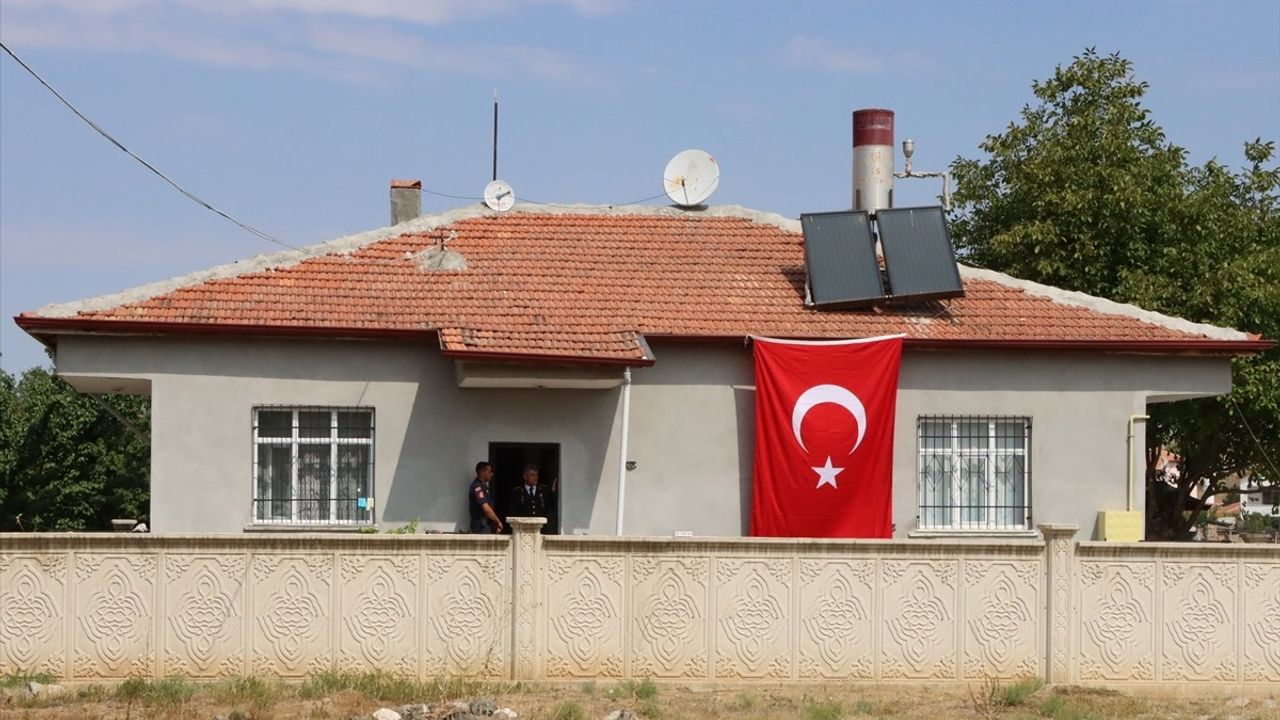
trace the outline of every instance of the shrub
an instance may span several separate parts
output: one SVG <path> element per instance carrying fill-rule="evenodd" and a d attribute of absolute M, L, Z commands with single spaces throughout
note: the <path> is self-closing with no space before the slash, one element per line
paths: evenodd
<path fill-rule="evenodd" d="M 586 714 L 583 708 L 579 704 L 570 701 L 561 703 L 554 708 L 551 716 L 552 720 L 586 720 Z"/>
<path fill-rule="evenodd" d="M 54 675 L 47 673 L 35 673 L 31 674 L 21 673 L 8 674 L 0 678 L 0 688 L 23 688 L 30 682 L 35 682 L 43 684 L 50 684 L 55 683 L 57 679 Z"/>
<path fill-rule="evenodd" d="M 803 717 L 806 720 L 839 720 L 845 716 L 845 710 L 841 704 L 833 700 L 827 700 L 818 702 L 810 702 L 805 706 Z"/>
<path fill-rule="evenodd" d="M 416 534 L 420 521 L 419 517 L 414 519 L 402 526 L 385 531 L 385 534 L 400 535 L 411 535 Z"/>
<path fill-rule="evenodd" d="M 1006 707 L 1014 707 L 1023 705 L 1029 697 L 1042 688 L 1044 684 L 1043 680 L 1036 678 L 1028 678 L 1002 688 L 996 693 L 995 704 Z"/>

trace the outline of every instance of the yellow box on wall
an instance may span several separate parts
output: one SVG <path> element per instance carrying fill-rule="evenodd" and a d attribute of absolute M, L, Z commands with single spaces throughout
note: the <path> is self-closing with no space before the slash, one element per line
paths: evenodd
<path fill-rule="evenodd" d="M 1144 539 L 1145 531 L 1143 513 L 1136 511 L 1100 511 L 1098 515 L 1098 535 L 1100 540 L 1115 542 L 1139 542 Z"/>

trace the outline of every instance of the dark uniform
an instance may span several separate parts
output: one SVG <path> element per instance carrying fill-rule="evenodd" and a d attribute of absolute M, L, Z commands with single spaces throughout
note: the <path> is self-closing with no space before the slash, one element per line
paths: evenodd
<path fill-rule="evenodd" d="M 543 484 L 529 485 L 523 483 L 513 489 L 507 513 L 507 517 L 538 517 L 549 518 L 549 510 L 551 505 L 549 488 Z"/>
<path fill-rule="evenodd" d="M 472 533 L 483 533 L 492 534 L 495 529 L 492 523 L 483 511 L 483 505 L 488 503 L 492 510 L 494 506 L 490 485 L 477 478 L 469 485 L 468 496 L 470 512 L 470 529 Z"/>

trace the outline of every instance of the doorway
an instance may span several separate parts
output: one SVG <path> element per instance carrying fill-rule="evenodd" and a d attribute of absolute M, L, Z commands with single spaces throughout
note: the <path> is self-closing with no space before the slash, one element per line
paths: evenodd
<path fill-rule="evenodd" d="M 560 534 L 560 445 L 556 443 L 537 443 L 491 442 L 489 446 L 489 458 L 494 467 L 493 483 L 496 511 L 500 517 L 505 518 L 512 493 L 523 481 L 523 469 L 527 466 L 533 466 L 539 470 L 539 482 L 552 490 L 548 511 L 547 523 L 543 530 L 543 534 Z"/>

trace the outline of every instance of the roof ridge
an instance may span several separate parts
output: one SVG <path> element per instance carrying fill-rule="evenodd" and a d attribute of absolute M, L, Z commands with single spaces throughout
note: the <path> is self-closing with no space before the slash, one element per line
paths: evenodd
<path fill-rule="evenodd" d="M 1176 331 L 1202 335 L 1210 338 L 1224 340 L 1251 340 L 1250 334 L 1237 330 L 1188 320 L 1144 309 L 1136 305 L 1121 303 L 1082 292 L 1067 290 L 1044 284 L 1018 278 L 1000 272 L 958 263 L 962 276 L 992 281 L 1064 305 L 1079 307 L 1104 314 L 1128 317 Z"/>
<path fill-rule="evenodd" d="M 141 301 L 207 282 L 238 277 L 326 255 L 350 253 L 377 242 L 409 234 L 423 233 L 458 222 L 479 217 L 498 217 L 504 214 L 493 211 L 481 203 L 416 217 L 398 224 L 344 236 L 293 250 L 259 254 L 228 263 L 86 299 L 50 304 L 26 315 L 45 317 L 70 317 L 82 312 L 103 310 Z M 624 205 L 552 204 L 519 203 L 507 212 L 540 214 L 617 215 L 671 217 L 734 217 L 774 226 L 797 234 L 801 231 L 799 222 L 774 213 L 733 205 L 714 206 L 685 209 L 667 206 Z"/>

